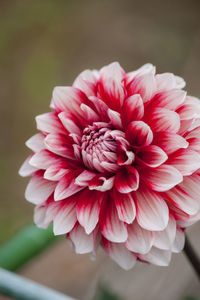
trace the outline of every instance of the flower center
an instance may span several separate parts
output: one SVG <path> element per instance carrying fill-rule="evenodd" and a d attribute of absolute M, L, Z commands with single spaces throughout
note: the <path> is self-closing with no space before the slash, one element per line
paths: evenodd
<path fill-rule="evenodd" d="M 107 171 L 112 172 L 116 171 L 118 169 L 118 165 L 116 164 L 117 160 L 117 155 L 118 139 L 124 135 L 124 133 L 118 130 L 112 130 L 108 124 L 101 122 L 97 122 L 92 125 L 90 125 L 84 129 L 82 139 L 81 152 L 83 161 L 86 167 L 90 169 L 100 171 L 98 172 L 103 172 Z"/>

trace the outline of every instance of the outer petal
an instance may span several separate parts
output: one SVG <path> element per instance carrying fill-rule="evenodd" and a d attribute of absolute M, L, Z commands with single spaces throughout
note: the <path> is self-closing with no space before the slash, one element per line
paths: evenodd
<path fill-rule="evenodd" d="M 124 70 L 121 67 L 118 62 L 115 62 L 103 68 L 100 71 L 100 80 L 98 86 L 98 91 L 100 96 L 111 109 L 118 110 L 122 107 L 125 95 L 125 91 L 123 81 L 122 81 L 125 74 Z"/>
<path fill-rule="evenodd" d="M 181 252 L 183 250 L 185 242 L 185 237 L 184 232 L 181 228 L 177 227 L 176 234 L 176 236 L 174 242 L 172 246 L 172 251 L 176 253 Z"/>
<path fill-rule="evenodd" d="M 28 201 L 37 205 L 44 203 L 53 192 L 56 186 L 56 183 L 44 179 L 41 173 L 39 171 L 33 175 L 28 184 L 25 192 L 25 196 Z"/>
<path fill-rule="evenodd" d="M 196 214 L 200 208 L 200 203 L 199 196 L 198 196 L 200 192 L 200 180 L 199 176 L 194 174 L 194 175 L 187 177 L 185 177 L 183 182 L 181 183 L 176 187 L 167 192 L 166 194 L 169 200 L 176 206 L 180 209 L 187 213 L 187 214 L 192 215 Z"/>
<path fill-rule="evenodd" d="M 29 164 L 30 158 L 31 160 L 32 155 L 30 155 L 24 162 L 20 168 L 19 171 L 19 175 L 23 177 L 29 176 L 33 174 L 36 170 L 37 172 L 37 168 L 34 167 Z"/>
<path fill-rule="evenodd" d="M 128 139 L 132 145 L 138 147 L 142 147 L 150 145 L 153 139 L 153 134 L 150 127 L 145 123 L 142 121 L 131 121 L 133 122 L 129 123 L 126 133 L 126 135 Z"/>
<path fill-rule="evenodd" d="M 150 167 L 157 167 L 164 163 L 168 158 L 167 154 L 159 147 L 155 145 L 150 145 L 138 151 L 137 156 L 144 164 Z"/>
<path fill-rule="evenodd" d="M 89 234 L 93 231 L 97 224 L 99 219 L 100 207 L 104 194 L 99 192 L 94 191 L 90 191 L 86 189 L 81 193 L 78 201 L 76 210 L 77 212 L 77 217 L 79 222 L 84 228 L 86 233 Z"/>
<path fill-rule="evenodd" d="M 172 165 L 177 169 L 178 169 L 180 173 L 184 176 L 188 176 L 190 175 L 200 168 L 200 154 L 199 154 L 195 151 L 188 149 L 180 149 L 172 154 L 169 159 L 168 162 L 168 164 Z"/>
<path fill-rule="evenodd" d="M 96 93 L 96 83 L 97 79 L 95 75 L 95 72 L 90 70 L 86 70 L 81 73 L 80 74 L 75 80 L 73 84 L 73 86 L 79 89 L 83 92 L 88 96 L 95 95 Z"/>
<path fill-rule="evenodd" d="M 171 251 L 167 251 L 158 249 L 159 248 L 152 247 L 152 248 L 149 253 L 142 255 L 140 255 L 140 258 L 145 261 L 149 262 L 155 265 L 162 266 L 168 266 L 171 259 Z"/>
<path fill-rule="evenodd" d="M 58 164 L 60 160 L 60 162 L 62 162 L 62 158 L 57 157 L 56 155 L 45 149 L 42 150 L 34 154 L 30 160 L 30 165 L 36 168 L 43 169 L 45 170 L 53 164 Z"/>
<path fill-rule="evenodd" d="M 170 216 L 168 224 L 166 228 L 162 231 L 158 231 L 154 233 L 154 246 L 160 249 L 165 250 L 170 250 L 174 242 L 176 234 L 176 223 L 175 219 L 171 216 Z"/>
<path fill-rule="evenodd" d="M 125 244 L 128 249 L 136 253 L 145 254 L 149 252 L 153 244 L 154 239 L 153 234 L 151 231 L 143 229 L 142 227 L 138 225 L 137 221 L 134 221 L 132 225 L 131 223 L 128 227 L 128 238 Z"/>
<path fill-rule="evenodd" d="M 182 90 L 178 89 L 174 89 L 172 90 L 171 90 L 159 93 L 154 96 L 152 103 L 153 106 L 158 107 L 162 107 L 166 108 L 170 110 L 175 110 L 179 107 L 181 106 L 181 105 L 184 101 L 186 96 L 186 92 Z"/>
<path fill-rule="evenodd" d="M 119 170 L 115 177 L 115 186 L 118 191 L 119 192 L 124 194 L 129 193 L 138 189 L 139 183 L 139 176 L 138 172 L 134 167 L 128 166 L 126 170 L 126 168 Z"/>
<path fill-rule="evenodd" d="M 97 240 L 97 231 L 92 231 L 94 232 L 90 234 L 86 234 L 85 230 L 77 223 L 74 228 L 70 231 L 69 236 L 69 237 L 72 242 L 74 246 L 75 250 L 76 253 L 81 254 L 89 253 L 93 252 L 97 245 L 96 246 Z"/>
<path fill-rule="evenodd" d="M 168 155 L 176 151 L 181 148 L 187 148 L 189 144 L 188 143 L 183 137 L 175 133 L 169 132 L 158 132 L 154 138 L 154 143 L 161 147 Z"/>
<path fill-rule="evenodd" d="M 181 182 L 182 182 L 183 178 L 181 174 L 177 169 L 172 166 L 164 164 L 156 168 L 147 168 L 143 169 L 139 172 L 141 177 L 150 188 L 156 191 L 160 192 L 169 190 Z"/>
<path fill-rule="evenodd" d="M 55 189 L 54 197 L 56 202 L 57 201 L 62 200 L 71 196 L 74 194 L 75 194 L 84 188 L 83 186 L 79 186 L 76 184 L 75 183 L 75 179 L 78 174 L 77 175 L 77 171 L 70 171 L 59 181 Z"/>
<path fill-rule="evenodd" d="M 120 244 L 112 243 L 104 239 L 103 238 L 102 243 L 104 248 L 107 254 L 121 267 L 126 270 L 128 270 L 132 268 L 135 265 L 136 261 L 136 257 L 134 254 L 127 250 L 127 248 L 122 244 Z"/>
<path fill-rule="evenodd" d="M 128 194 L 123 194 L 119 193 L 116 191 L 113 192 L 113 196 L 115 203 L 115 205 L 117 210 L 118 216 L 120 220 L 129 224 L 132 223 L 135 218 L 136 214 L 136 210 L 134 200 L 130 193 Z"/>
<path fill-rule="evenodd" d="M 174 76 L 174 74 L 170 73 L 165 73 L 161 74 L 157 74 L 155 77 L 157 86 L 157 91 L 161 91 L 174 89 L 175 88 L 180 89 L 185 87 L 185 82 L 182 78 L 178 76 Z"/>
<path fill-rule="evenodd" d="M 44 135 L 40 133 L 36 134 L 30 138 L 30 139 L 25 142 L 27 143 L 25 143 L 27 147 L 31 149 L 33 152 L 37 152 L 43 149 L 45 149 L 44 140 Z"/>
<path fill-rule="evenodd" d="M 41 132 L 50 133 L 59 133 L 66 134 L 66 131 L 62 125 L 62 124 L 58 118 L 57 114 L 54 112 L 48 112 L 50 113 L 45 113 L 37 116 L 36 119 L 37 129 L 43 131 Z"/>
<path fill-rule="evenodd" d="M 127 234 L 127 229 L 125 223 L 120 220 L 119 219 L 115 206 L 114 202 L 111 197 L 107 197 L 104 201 L 102 208 L 101 207 L 100 218 L 99 223 L 101 232 L 103 236 L 107 239 L 112 242 L 121 243 L 126 241 L 128 235 Z"/>
<path fill-rule="evenodd" d="M 76 202 L 75 200 L 72 196 L 72 198 L 62 202 L 60 206 L 53 221 L 53 231 L 55 235 L 58 235 L 67 233 L 71 231 L 75 224 L 77 220 L 76 215 L 76 208 L 75 210 Z"/>
<path fill-rule="evenodd" d="M 148 230 L 159 231 L 164 230 L 166 227 L 168 223 L 169 218 L 169 214 L 167 205 L 165 201 L 159 193 L 156 193 L 150 190 L 144 186 L 143 185 L 140 189 L 133 194 L 136 201 L 137 213 L 136 217 L 137 219 L 138 224 L 143 228 Z"/>
<path fill-rule="evenodd" d="M 71 144 L 67 138 L 63 135 L 59 134 L 48 134 L 46 138 L 45 139 L 45 144 L 47 149 L 54 153 L 67 158 L 71 159 L 75 159 L 74 156 L 74 152 Z"/>
<path fill-rule="evenodd" d="M 143 102 L 145 102 L 150 101 L 156 90 L 156 84 L 155 77 L 152 71 L 147 73 L 144 73 L 146 74 L 136 76 L 130 85 L 129 91 L 129 95 L 138 94 L 140 94 L 143 100 Z"/>
<path fill-rule="evenodd" d="M 75 115 L 77 117 L 81 120 L 82 120 L 82 111 L 80 110 L 80 106 L 83 101 L 84 103 L 85 97 L 85 96 L 83 92 L 82 92 L 78 89 L 74 87 L 56 87 L 55 89 L 54 87 L 53 95 L 51 103 L 51 108 L 55 109 L 57 112 L 68 111 Z"/>
<path fill-rule="evenodd" d="M 147 117 L 148 117 L 148 123 L 153 131 L 153 132 L 168 131 L 176 133 L 179 131 L 180 127 L 180 120 L 179 115 L 175 112 L 165 108 L 155 107 L 153 110 Z"/>

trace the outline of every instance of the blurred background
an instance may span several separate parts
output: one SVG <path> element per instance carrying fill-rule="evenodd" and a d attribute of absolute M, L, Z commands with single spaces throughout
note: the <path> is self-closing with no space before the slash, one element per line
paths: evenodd
<path fill-rule="evenodd" d="M 53 87 L 57 85 L 71 85 L 75 77 L 83 70 L 87 68 L 98 68 L 113 61 L 119 61 L 126 71 L 131 71 L 148 62 L 155 64 L 158 72 L 172 72 L 184 78 L 187 83 L 187 91 L 196 96 L 200 96 L 200 0 L 149 1 L 136 0 L 83 0 L 72 1 L 62 0 L 0 0 L 0 147 L 0 177 L 1 193 L 0 216 L 0 243 L 4 242 L 26 224 L 32 222 L 33 206 L 24 200 L 24 191 L 28 180 L 18 177 L 18 170 L 21 164 L 27 156 L 29 152 L 24 145 L 25 141 L 36 132 L 34 119 L 36 115 L 48 111 Z M 94 299 L 96 287 L 102 286 L 120 295 L 124 300 L 162 299 L 181 299 L 185 296 L 200 296 L 200 289 L 195 274 L 183 254 L 174 255 L 169 268 L 161 268 L 139 264 L 132 270 L 128 272 L 122 270 L 106 257 L 100 249 L 96 262 L 91 262 L 88 256 L 74 255 L 72 250 L 66 241 L 62 239 L 20 270 L 21 274 L 79 299 Z M 189 233 L 196 248 L 200 254 L 199 224 L 190 228 Z"/>

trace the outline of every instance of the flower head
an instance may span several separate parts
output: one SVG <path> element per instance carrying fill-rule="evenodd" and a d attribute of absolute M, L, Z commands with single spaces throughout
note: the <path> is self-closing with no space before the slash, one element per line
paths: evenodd
<path fill-rule="evenodd" d="M 200 219 L 200 103 L 198 99 L 187 95 L 184 89 L 185 83 L 183 79 L 170 73 L 155 74 L 155 68 L 150 64 L 127 74 L 118 63 L 113 63 L 97 71 L 86 70 L 79 75 L 71 87 L 56 87 L 53 92 L 51 107 L 52 111 L 36 117 L 37 128 L 40 132 L 29 139 L 26 144 L 33 152 L 21 167 L 20 172 L 21 176 L 31 176 L 25 195 L 27 200 L 36 205 L 35 209 L 34 220 L 38 227 L 47 228 L 53 222 L 54 235 L 65 234 L 71 240 L 77 253 L 95 253 L 97 247 L 101 244 L 109 256 L 125 269 L 131 268 L 137 260 L 148 262 L 158 265 L 168 265 L 172 252 L 180 252 L 184 244 L 184 228 Z"/>

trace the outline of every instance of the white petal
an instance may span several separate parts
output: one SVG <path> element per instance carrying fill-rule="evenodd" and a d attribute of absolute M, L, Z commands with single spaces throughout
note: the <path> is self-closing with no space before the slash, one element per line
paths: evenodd
<path fill-rule="evenodd" d="M 56 183 L 47 180 L 43 178 L 43 176 L 36 173 L 31 179 L 28 184 L 25 192 L 25 196 L 28 201 L 35 204 L 41 204 L 47 200 L 48 198 L 53 192 L 56 186 Z"/>
<path fill-rule="evenodd" d="M 121 267 L 126 270 L 128 270 L 132 268 L 135 265 L 136 261 L 136 256 L 127 249 L 124 245 L 125 244 L 119 244 L 108 242 L 110 241 L 103 240 L 103 245 L 105 250 L 110 257 Z"/>

